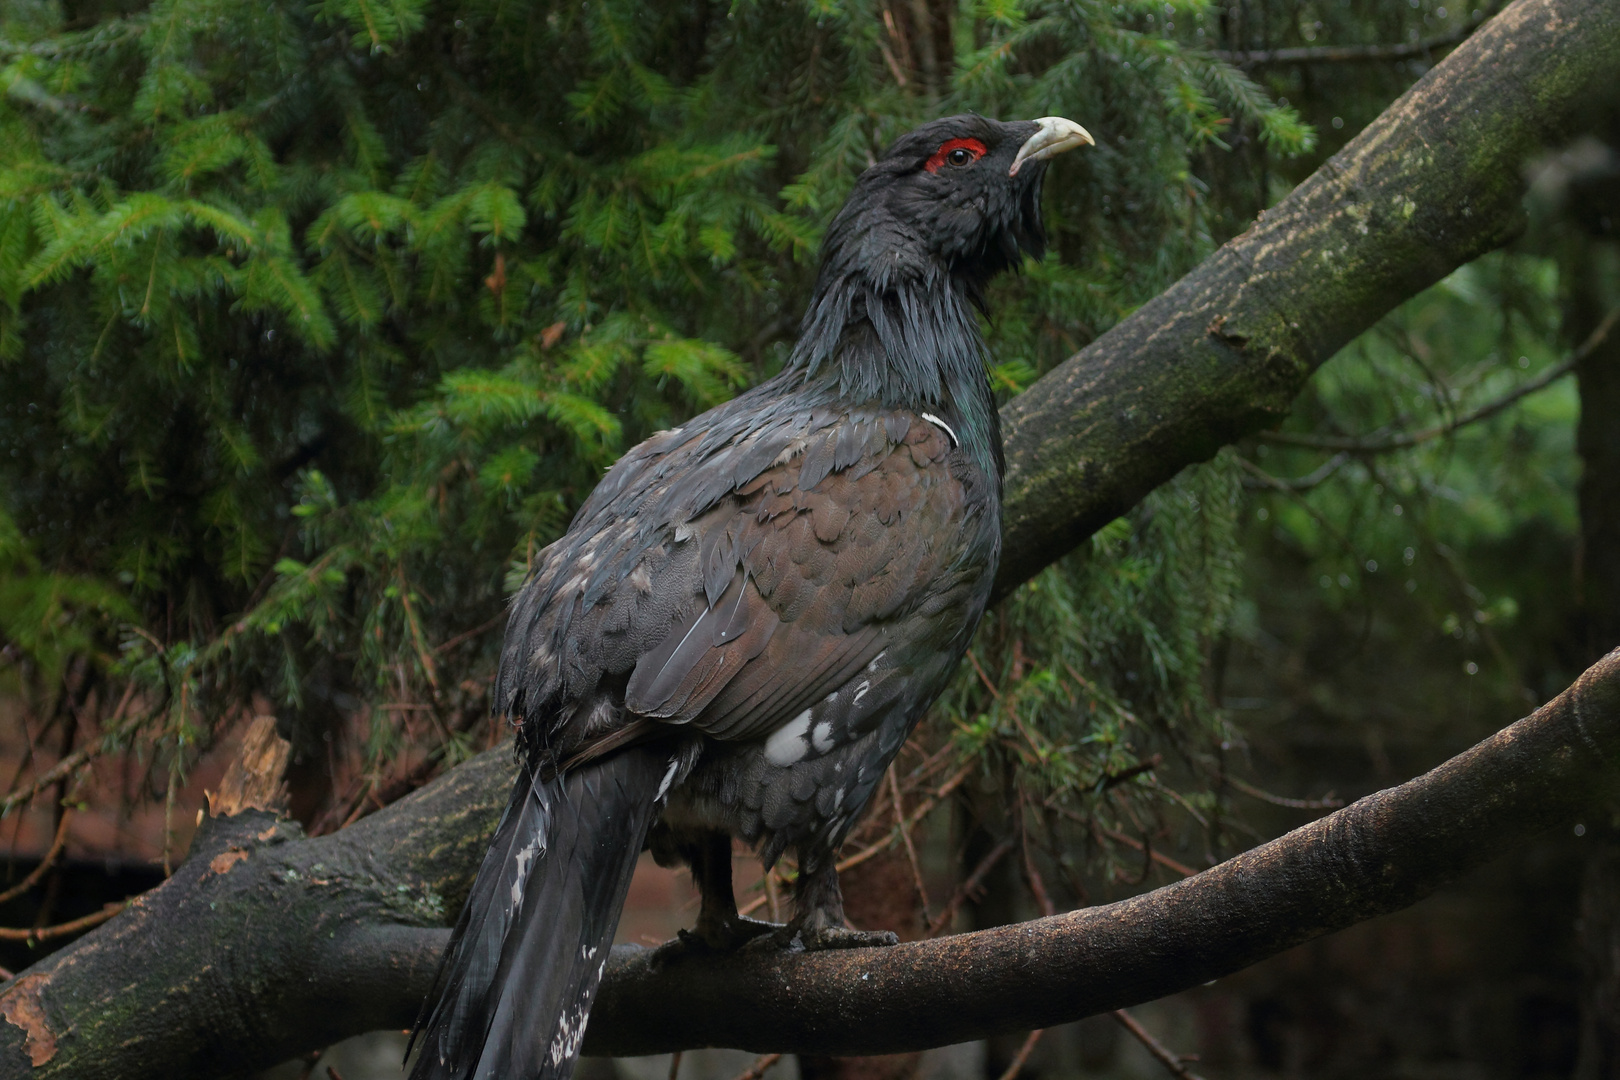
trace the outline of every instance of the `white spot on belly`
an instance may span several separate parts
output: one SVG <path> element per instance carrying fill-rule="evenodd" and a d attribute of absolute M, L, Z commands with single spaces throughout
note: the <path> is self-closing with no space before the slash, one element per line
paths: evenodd
<path fill-rule="evenodd" d="M 831 749 L 833 744 L 831 736 L 832 730 L 832 724 L 828 720 L 815 725 L 811 735 L 811 740 L 814 747 L 819 753 L 824 753 Z"/>
<path fill-rule="evenodd" d="M 886 648 L 872 659 L 867 666 L 866 670 L 869 672 L 875 672 L 878 664 L 886 654 Z"/>
<path fill-rule="evenodd" d="M 802 713 L 773 733 L 766 742 L 765 755 L 768 762 L 779 767 L 786 767 L 802 759 L 810 749 L 806 739 L 811 720 L 811 709 L 805 709 Z"/>
<path fill-rule="evenodd" d="M 858 704 L 861 699 L 870 689 L 870 681 L 864 680 L 858 685 L 852 701 L 852 705 Z"/>

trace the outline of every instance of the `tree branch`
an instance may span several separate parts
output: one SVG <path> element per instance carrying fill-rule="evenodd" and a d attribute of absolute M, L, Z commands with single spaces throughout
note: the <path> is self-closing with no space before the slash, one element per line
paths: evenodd
<path fill-rule="evenodd" d="M 1517 0 L 1470 37 L 1277 206 L 1189 274 L 1002 409 L 1007 460 L 1004 555 L 996 587 L 999 597 L 1130 507 L 1190 462 L 1207 460 L 1223 445 L 1280 421 L 1315 368 L 1393 307 L 1522 231 L 1523 169 L 1544 150 L 1579 129 L 1600 93 L 1620 83 L 1620 6 L 1604 0 Z"/>
<path fill-rule="evenodd" d="M 1594 88 L 1620 85 L 1620 7 L 1607 0 L 1519 0 L 1455 51 L 1272 213 L 1003 410 L 1009 465 L 1003 594 L 1188 464 L 1281 417 L 1313 369 L 1392 306 L 1518 231 L 1523 168 L 1546 141 L 1573 131 Z M 587 1036 L 591 1052 L 645 1053 L 703 1045 L 847 1055 L 900 1051 L 1039 1027 L 1152 999 L 1230 972 L 1294 944 L 1408 904 L 1519 839 L 1571 816 L 1615 784 L 1620 755 L 1620 659 L 1611 655 L 1555 703 L 1425 777 L 1368 799 L 1195 877 L 1133 900 L 1014 926 L 879 950 L 687 959 L 654 970 L 646 950 L 616 951 Z M 333 835 L 308 839 L 296 825 L 258 808 L 207 819 L 175 876 L 95 931 L 23 973 L 0 992 L 0 1078 L 238 1076 L 361 1031 L 410 1023 L 504 802 L 513 771 L 508 752 L 496 749 L 457 768 L 420 792 Z"/>
<path fill-rule="evenodd" d="M 1125 901 L 1004 927 L 879 949 L 815 954 L 686 958 L 658 969 L 645 948 L 617 948 L 587 1035 L 588 1053 L 640 1054 L 705 1044 L 838 1055 L 902 1052 L 1062 1023 L 1195 987 L 1315 937 L 1408 905 L 1500 853 L 1504 846 L 1565 821 L 1611 791 L 1620 771 L 1620 656 L 1617 649 L 1550 704 L 1420 778 L 1369 797 L 1186 880 Z"/>
<path fill-rule="evenodd" d="M 1409 43 L 1350 46 L 1314 46 L 1281 48 L 1269 50 L 1235 51 L 1211 50 L 1210 55 L 1219 60 L 1244 67 L 1296 63 L 1302 64 L 1360 62 L 1380 62 L 1428 55 L 1433 51 L 1457 45 L 1475 31 L 1486 19 L 1472 20 L 1446 33 Z"/>

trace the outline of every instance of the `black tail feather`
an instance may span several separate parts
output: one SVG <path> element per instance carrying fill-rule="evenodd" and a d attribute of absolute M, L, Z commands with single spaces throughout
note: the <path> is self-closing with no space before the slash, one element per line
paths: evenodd
<path fill-rule="evenodd" d="M 411 1080 L 568 1080 L 577 1057 L 587 1019 L 636 862 L 673 760 L 668 748 L 633 747 L 560 777 L 532 780 L 526 769 L 520 776 L 442 962 L 437 1003 L 415 1032 L 424 1043 Z"/>

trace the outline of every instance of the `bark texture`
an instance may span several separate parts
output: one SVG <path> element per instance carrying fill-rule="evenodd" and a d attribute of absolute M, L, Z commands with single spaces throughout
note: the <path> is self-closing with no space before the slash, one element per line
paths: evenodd
<path fill-rule="evenodd" d="M 1280 416 L 1313 369 L 1392 306 L 1518 230 L 1522 169 L 1544 144 L 1578 128 L 1589 96 L 1620 85 L 1620 6 L 1609 0 L 1516 0 L 1261 222 L 1005 410 L 1009 466 L 1004 590 L 1023 580 L 1186 465 Z M 1381 794 L 1185 882 L 1124 903 L 928 943 L 816 956 L 739 956 L 653 969 L 644 950 L 615 954 L 586 1040 L 589 1053 L 639 1053 L 707 1045 L 844 1054 L 892 1053 L 1066 1021 L 1196 985 L 1322 933 L 1410 903 L 1516 840 L 1579 812 L 1620 781 L 1620 658 L 1612 654 L 1553 704 L 1422 779 Z M 363 1030 L 408 1025 L 427 988 L 450 921 L 465 895 L 510 785 L 511 757 L 499 748 L 458 768 L 419 793 L 335 835 L 309 840 L 294 823 L 252 808 L 210 819 L 174 877 L 102 927 L 0 989 L 0 1077 L 122 1078 L 241 1075 Z"/>

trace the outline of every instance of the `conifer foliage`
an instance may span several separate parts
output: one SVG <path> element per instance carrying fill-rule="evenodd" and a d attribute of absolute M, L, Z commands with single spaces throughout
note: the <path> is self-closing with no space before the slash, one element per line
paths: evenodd
<path fill-rule="evenodd" d="M 619 452 L 773 372 L 792 343 L 822 228 L 861 169 L 893 136 L 932 115 L 971 109 L 1002 117 L 1073 116 L 1101 137 L 1096 153 L 1050 177 L 1047 199 L 1054 253 L 1000 288 L 990 333 L 997 391 L 1010 395 L 1168 283 L 1210 248 L 1211 212 L 1197 166 L 1239 131 L 1279 156 L 1310 149 L 1312 130 L 1204 46 L 1218 13 L 1198 0 L 1151 2 L 644 2 L 427 4 L 424 0 L 163 0 L 147 5 L 8 4 L 0 31 L 0 626 L 7 676 L 43 719 L 96 698 L 109 752 L 139 739 L 173 775 L 255 694 L 300 723 L 326 715 L 366 743 L 372 789 L 407 749 L 450 763 L 481 743 L 504 598 Z M 1187 737 L 1219 726 L 1198 674 L 1231 589 L 1232 511 L 1193 515 L 1177 530 L 1172 510 L 1235 504 L 1230 465 L 1215 464 L 1021 595 L 988 632 L 943 725 L 970 754 L 1001 746 L 1043 763 L 1042 783 L 1080 788 L 1143 757 L 1120 725 L 1180 726 Z"/>

